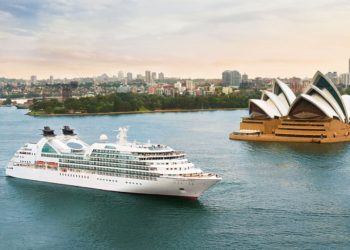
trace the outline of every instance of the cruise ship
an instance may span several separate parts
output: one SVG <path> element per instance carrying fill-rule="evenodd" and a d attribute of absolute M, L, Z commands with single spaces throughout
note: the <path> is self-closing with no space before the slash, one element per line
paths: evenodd
<path fill-rule="evenodd" d="M 103 134 L 99 137 L 99 142 L 89 145 L 79 138 L 69 126 L 64 126 L 61 135 L 56 135 L 54 130 L 49 127 L 44 127 L 42 137 L 37 143 L 27 143 L 18 150 L 8 164 L 5 175 L 17 178 L 103 190 L 130 193 L 173 196 L 187 197 L 196 199 L 205 191 L 222 179 L 218 175 L 211 173 L 205 173 L 188 160 L 184 152 L 175 150 L 168 146 L 159 144 L 132 142 L 127 142 L 127 128 L 119 128 L 117 137 L 115 142 L 109 142 L 107 135 Z"/>

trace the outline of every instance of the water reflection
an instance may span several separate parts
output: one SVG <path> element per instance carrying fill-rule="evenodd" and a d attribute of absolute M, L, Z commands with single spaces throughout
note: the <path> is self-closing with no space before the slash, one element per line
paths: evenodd
<path fill-rule="evenodd" d="M 304 155 L 326 156 L 324 155 L 332 156 L 338 156 L 346 153 L 349 149 L 349 143 L 322 144 L 308 143 L 289 143 L 267 142 L 252 142 L 246 141 L 242 142 L 244 146 L 247 150 L 257 152 L 257 151 L 266 152 L 277 153 L 282 153 L 286 152 L 299 154 Z"/>

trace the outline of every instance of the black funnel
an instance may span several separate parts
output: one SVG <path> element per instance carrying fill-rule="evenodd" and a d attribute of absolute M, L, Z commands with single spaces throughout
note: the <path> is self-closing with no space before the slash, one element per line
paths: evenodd
<path fill-rule="evenodd" d="M 43 135 L 44 136 L 55 136 L 54 130 L 50 129 L 50 127 L 48 126 L 44 126 L 44 129 L 42 129 Z"/>
<path fill-rule="evenodd" d="M 68 126 L 64 126 L 62 130 L 63 134 L 66 135 L 72 135 L 72 136 L 77 134 L 74 133 L 74 129 L 72 129 Z"/>

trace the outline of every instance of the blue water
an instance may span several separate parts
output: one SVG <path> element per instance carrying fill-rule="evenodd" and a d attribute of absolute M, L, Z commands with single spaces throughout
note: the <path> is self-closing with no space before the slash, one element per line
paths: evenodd
<path fill-rule="evenodd" d="M 0 107 L 0 249 L 238 249 L 283 249 L 287 248 L 310 249 L 345 249 L 350 247 L 350 144 L 313 145 L 239 142 L 228 140 L 228 134 L 239 127 L 240 117 L 246 115 L 246 110 L 187 113 L 168 113 L 110 116 L 36 118 L 24 115 L 26 111 Z M 206 192 L 197 202 L 174 198 L 125 194 L 34 182 L 5 177 L 5 167 L 10 158 L 21 145 L 29 141 L 36 142 L 40 137 L 40 128 L 48 124 L 57 130 L 64 125 L 72 125 L 81 137 L 90 143 L 97 141 L 100 133 L 107 133 L 111 141 L 115 139 L 115 129 L 121 126 L 130 126 L 129 140 L 151 141 L 170 145 L 174 148 L 186 151 L 189 159 L 204 170 L 220 174 L 224 180 Z"/>

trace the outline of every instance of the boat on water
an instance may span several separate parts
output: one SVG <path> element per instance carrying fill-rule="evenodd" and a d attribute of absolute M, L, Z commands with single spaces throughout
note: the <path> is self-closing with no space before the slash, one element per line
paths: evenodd
<path fill-rule="evenodd" d="M 49 127 L 44 127 L 42 137 L 37 143 L 27 143 L 18 150 L 8 164 L 5 175 L 17 178 L 75 186 L 120 192 L 143 194 L 174 196 L 196 198 L 222 179 L 218 175 L 204 172 L 187 159 L 184 152 L 175 150 L 168 146 L 159 144 L 132 142 L 127 142 L 127 128 L 118 128 L 117 142 L 109 142 L 107 135 L 101 134 L 99 142 L 89 145 L 79 138 L 69 126 L 64 126 L 61 135 L 56 135 L 54 130 Z"/>
<path fill-rule="evenodd" d="M 28 109 L 29 107 L 29 105 L 25 104 L 17 104 L 15 105 L 17 109 Z"/>

